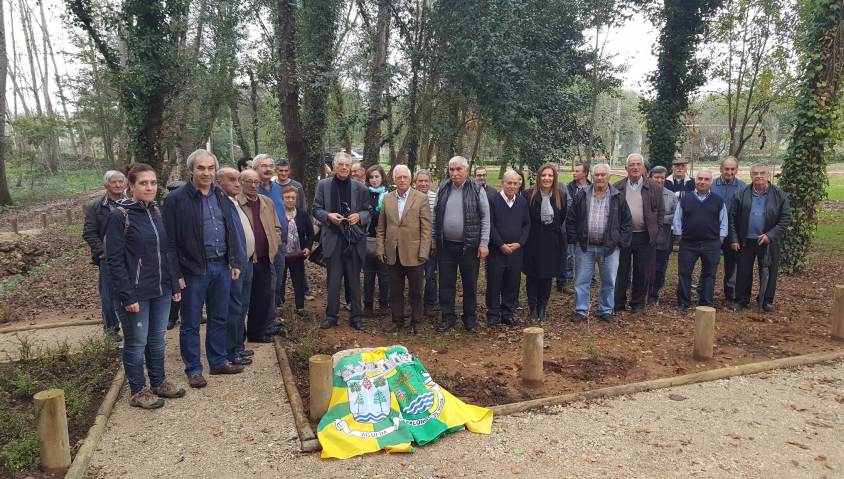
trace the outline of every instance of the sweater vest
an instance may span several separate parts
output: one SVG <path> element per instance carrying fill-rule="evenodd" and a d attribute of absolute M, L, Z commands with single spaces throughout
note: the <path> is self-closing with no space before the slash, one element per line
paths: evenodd
<path fill-rule="evenodd" d="M 711 241 L 720 239 L 720 213 L 724 203 L 723 199 L 717 195 L 710 193 L 708 197 L 702 202 L 697 198 L 697 193 L 690 193 L 683 196 L 680 200 L 683 215 L 682 220 L 682 235 L 683 239 L 693 241 Z"/>

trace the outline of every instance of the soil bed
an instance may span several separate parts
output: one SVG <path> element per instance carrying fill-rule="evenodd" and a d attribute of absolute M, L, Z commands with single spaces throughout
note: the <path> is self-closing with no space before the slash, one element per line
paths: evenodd
<path fill-rule="evenodd" d="M 675 312 L 674 290 L 676 278 L 666 286 L 661 304 L 648 306 L 647 314 L 620 313 L 612 323 L 603 323 L 592 317 L 587 323 L 573 324 L 567 321 L 573 310 L 573 295 L 553 292 L 547 322 L 539 325 L 545 329 L 545 384 L 530 389 L 520 383 L 521 341 L 526 312 L 519 320 L 520 326 L 490 330 L 485 324 L 484 295 L 478 296 L 480 333 L 476 335 L 465 333 L 460 325 L 448 333 L 437 333 L 429 320 L 417 335 L 382 333 L 391 319 L 386 315 L 365 319 L 366 331 L 358 332 L 349 327 L 345 311 L 341 315 L 340 326 L 329 330 L 319 329 L 324 307 L 321 289 L 325 282 L 322 270 L 312 267 L 309 272 L 311 289 L 318 299 L 307 304 L 308 315 L 303 318 L 286 315 L 289 332 L 285 344 L 304 405 L 308 405 L 308 357 L 314 354 L 331 354 L 347 348 L 404 345 L 428 367 L 435 380 L 456 395 L 471 403 L 488 406 L 679 375 L 723 367 L 810 353 L 839 350 L 843 345 L 828 335 L 833 285 L 844 277 L 844 259 L 826 254 L 814 254 L 807 271 L 798 276 L 781 276 L 778 286 L 776 313 L 763 313 L 755 308 L 734 312 L 727 311 L 722 303 L 717 304 L 715 360 L 700 363 L 691 358 L 695 314 Z M 720 277 L 715 296 L 720 301 Z M 486 286 L 481 282 L 479 289 L 482 293 Z"/>

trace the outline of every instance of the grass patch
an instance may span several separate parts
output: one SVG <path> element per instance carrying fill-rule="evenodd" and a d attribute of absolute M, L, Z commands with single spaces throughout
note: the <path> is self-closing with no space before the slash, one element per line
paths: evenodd
<path fill-rule="evenodd" d="M 102 187 L 102 172 L 98 170 L 79 170 L 61 171 L 53 176 L 45 174 L 36 176 L 34 182 L 25 176 L 19 187 L 17 181 L 20 171 L 16 168 L 11 168 L 8 172 L 9 188 L 14 204 L 20 206 L 35 202 L 72 196 L 83 192 Z"/>
<path fill-rule="evenodd" d="M 820 250 L 826 250 L 838 252 L 844 251 L 844 222 L 844 212 L 825 209 L 821 209 L 819 215 L 819 222 L 814 241 L 816 248 Z"/>
<path fill-rule="evenodd" d="M 844 201 L 844 176 L 830 176 L 829 179 L 829 185 L 827 191 L 828 199 L 835 201 Z"/>
<path fill-rule="evenodd" d="M 0 474 L 36 471 L 38 467 L 39 450 L 32 396 L 39 391 L 56 388 L 64 390 L 71 445 L 86 433 L 100 401 L 108 387 L 119 364 L 119 352 L 110 341 L 103 339 L 90 339 L 83 342 L 79 352 L 71 353 L 70 348 L 66 343 L 55 347 L 35 350 L 26 339 L 22 339 L 19 348 L 20 361 L 0 365 L 0 458 Z"/>

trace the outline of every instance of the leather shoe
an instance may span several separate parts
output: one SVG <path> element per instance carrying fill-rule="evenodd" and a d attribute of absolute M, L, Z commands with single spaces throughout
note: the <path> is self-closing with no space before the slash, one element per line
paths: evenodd
<path fill-rule="evenodd" d="M 264 336 L 256 337 L 258 338 L 249 339 L 248 342 L 253 343 L 270 343 L 274 342 L 273 336 L 265 335 Z"/>
<path fill-rule="evenodd" d="M 410 328 L 410 333 L 415 335 L 416 333 L 417 335 L 418 331 L 419 326 L 415 323 L 411 323 Z"/>
<path fill-rule="evenodd" d="M 443 321 L 439 323 L 436 329 L 436 331 L 440 332 L 444 332 L 449 330 L 453 328 L 455 326 L 455 322 L 456 321 L 453 320 L 449 321 Z"/>
<path fill-rule="evenodd" d="M 323 329 L 329 329 L 338 325 L 337 320 L 333 319 L 326 319 L 321 323 L 320 328 Z"/>
<path fill-rule="evenodd" d="M 645 307 L 643 306 L 637 306 L 633 308 L 633 313 L 638 314 L 643 314 L 645 311 Z"/>
<path fill-rule="evenodd" d="M 207 382 L 203 375 L 199 373 L 195 373 L 190 375 L 188 379 L 188 383 L 191 388 L 197 388 L 195 389 L 203 388 L 207 386 Z"/>
<path fill-rule="evenodd" d="M 231 359 L 231 364 L 238 365 L 246 366 L 247 365 L 251 365 L 253 362 L 253 360 L 249 358 L 240 356 L 236 356 L 232 361 Z"/>
<path fill-rule="evenodd" d="M 598 319 L 605 322 L 609 322 L 613 321 L 614 318 L 612 313 L 602 313 L 598 315 Z"/>
<path fill-rule="evenodd" d="M 222 366 L 215 368 L 210 368 L 210 375 L 236 374 L 241 373 L 245 368 L 241 365 L 236 365 L 231 363 L 227 363 Z"/>
<path fill-rule="evenodd" d="M 516 321 L 511 317 L 502 317 L 501 320 L 501 324 L 508 326 L 516 326 Z"/>
<path fill-rule="evenodd" d="M 464 328 L 467 332 L 474 333 L 478 333 L 479 331 L 478 325 L 474 322 L 469 322 L 471 323 L 464 323 Z"/>
<path fill-rule="evenodd" d="M 768 312 L 774 312 L 776 309 L 773 303 L 764 303 L 762 307 L 763 311 Z"/>
<path fill-rule="evenodd" d="M 402 325 L 397 323 L 391 323 L 390 325 L 386 327 L 384 331 L 389 334 L 396 333 L 400 331 L 402 327 Z"/>
<path fill-rule="evenodd" d="M 538 321 L 542 322 L 546 321 L 546 305 L 542 305 L 537 307 L 537 315 Z"/>
<path fill-rule="evenodd" d="M 242 357 L 250 357 L 254 355 L 255 354 L 254 350 L 253 350 L 246 349 L 239 352 L 238 355 Z"/>
<path fill-rule="evenodd" d="M 729 305 L 728 308 L 731 311 L 735 311 L 733 312 L 739 311 L 746 308 L 747 306 L 743 304 L 735 302 Z"/>
<path fill-rule="evenodd" d="M 581 313 L 575 313 L 574 315 L 570 317 L 570 321 L 573 323 L 577 323 L 582 322 L 587 320 L 587 316 Z"/>
<path fill-rule="evenodd" d="M 356 330 L 359 331 L 363 331 L 364 327 L 361 321 L 359 320 L 355 320 L 350 322 L 351 327 Z"/>

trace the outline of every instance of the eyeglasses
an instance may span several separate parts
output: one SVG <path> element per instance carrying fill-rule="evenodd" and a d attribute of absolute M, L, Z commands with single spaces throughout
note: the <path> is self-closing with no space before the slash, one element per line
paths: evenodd
<path fill-rule="evenodd" d="M 260 181 L 258 180 L 240 180 L 240 182 L 241 184 L 256 185 L 260 184 Z"/>

